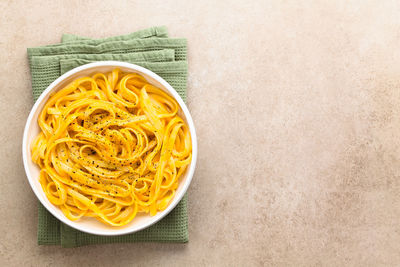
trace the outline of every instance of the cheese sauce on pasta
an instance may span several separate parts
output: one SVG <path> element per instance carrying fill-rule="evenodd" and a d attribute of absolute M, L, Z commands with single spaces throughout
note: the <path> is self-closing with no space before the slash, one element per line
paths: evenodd
<path fill-rule="evenodd" d="M 114 226 L 122 226 L 132 221 L 139 212 L 148 213 L 152 216 L 165 209 L 173 198 L 179 182 L 179 178 L 184 172 L 191 160 L 191 139 L 187 124 L 177 114 L 180 107 L 176 101 L 163 91 L 147 82 L 146 78 L 134 73 L 122 73 L 118 68 L 109 73 L 97 73 L 92 76 L 77 79 L 49 98 L 40 115 L 38 121 L 41 131 L 32 144 L 32 160 L 41 168 L 39 180 L 49 201 L 60 208 L 67 218 L 74 221 L 84 216 L 93 217 L 106 224 Z"/>

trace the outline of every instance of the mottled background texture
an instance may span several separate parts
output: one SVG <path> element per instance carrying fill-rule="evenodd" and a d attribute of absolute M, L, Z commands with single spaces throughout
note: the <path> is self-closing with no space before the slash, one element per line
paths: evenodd
<path fill-rule="evenodd" d="M 181 266 L 399 266 L 400 259 L 400 1 L 117 1 L 12 1 L 0 0 L 0 114 L 2 124 L 0 135 L 0 266 L 126 266 L 130 265 Z M 26 180 L 21 157 L 21 143 L 24 124 L 33 103 L 26 48 L 59 42 L 62 33 L 73 33 L 96 38 L 124 34 L 153 25 L 167 25 L 172 37 L 188 38 L 189 58 L 188 105 L 197 127 L 199 146 L 198 168 L 189 191 L 190 239 L 189 244 L 125 244 L 99 245 L 73 249 L 54 247 L 39 247 L 36 243 L 37 201 Z"/>

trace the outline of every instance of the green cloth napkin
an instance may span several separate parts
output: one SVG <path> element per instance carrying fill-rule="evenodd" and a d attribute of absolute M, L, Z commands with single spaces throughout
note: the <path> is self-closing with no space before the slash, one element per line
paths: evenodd
<path fill-rule="evenodd" d="M 70 34 L 63 35 L 61 44 L 32 48 L 28 48 L 28 55 L 31 72 L 33 96 L 35 101 L 50 83 L 69 70 L 81 65 L 96 61 L 111 60 L 123 61 L 136 64 L 151 70 L 161 76 L 174 87 L 184 100 L 186 99 L 187 70 L 186 47 L 186 40 L 167 38 L 167 27 L 153 27 L 125 35 L 95 40 Z M 160 221 L 152 226 L 139 232 L 121 236 L 108 237 L 92 235 L 78 231 L 60 222 L 53 216 L 39 203 L 38 208 L 38 245 L 60 245 L 64 247 L 74 247 L 92 244 L 133 242 L 188 242 L 187 196 L 185 195 L 173 211 Z"/>

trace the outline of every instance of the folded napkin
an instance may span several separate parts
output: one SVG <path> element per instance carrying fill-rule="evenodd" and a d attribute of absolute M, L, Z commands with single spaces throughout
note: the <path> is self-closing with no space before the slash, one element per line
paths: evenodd
<path fill-rule="evenodd" d="M 69 70 L 81 65 L 96 61 L 111 60 L 122 61 L 137 64 L 153 71 L 169 82 L 185 101 L 186 97 L 187 70 L 186 47 L 186 40 L 167 38 L 167 27 L 153 27 L 126 35 L 94 40 L 69 34 L 63 34 L 61 44 L 32 48 L 28 48 L 28 55 L 32 79 L 33 96 L 35 101 L 50 83 Z M 53 216 L 39 203 L 38 208 L 38 245 L 60 245 L 64 247 L 74 247 L 92 244 L 134 242 L 188 242 L 187 196 L 185 195 L 173 211 L 160 221 L 152 226 L 139 232 L 121 236 L 108 237 L 92 235 L 78 231 L 60 222 Z"/>

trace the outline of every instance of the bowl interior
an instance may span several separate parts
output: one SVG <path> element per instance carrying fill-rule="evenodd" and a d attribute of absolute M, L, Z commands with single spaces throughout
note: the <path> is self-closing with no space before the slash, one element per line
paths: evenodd
<path fill-rule="evenodd" d="M 66 73 L 53 83 L 41 96 L 33 108 L 27 122 L 24 134 L 23 151 L 24 164 L 28 179 L 31 185 L 33 190 L 43 205 L 57 218 L 68 225 L 81 231 L 99 235 L 117 235 L 135 232 L 145 228 L 151 225 L 159 220 L 171 211 L 178 203 L 185 193 L 190 183 L 194 171 L 197 152 L 197 146 L 193 122 L 185 105 L 173 88 L 158 76 L 151 72 L 138 66 L 132 64 L 120 62 L 96 62 L 77 68 Z M 192 160 L 184 175 L 181 176 L 178 189 L 174 198 L 166 210 L 159 212 L 154 216 L 146 214 L 138 214 L 136 218 L 125 226 L 117 227 L 108 226 L 92 218 L 85 217 L 75 222 L 71 221 L 65 217 L 61 210 L 49 202 L 42 189 L 38 179 L 40 169 L 31 159 L 31 154 L 30 145 L 40 131 L 37 121 L 38 117 L 49 97 L 52 93 L 61 89 L 77 78 L 91 75 L 97 72 L 109 72 L 115 68 L 119 68 L 124 72 L 138 73 L 143 76 L 152 84 L 158 87 L 177 100 L 181 108 L 178 113 L 185 121 L 189 127 L 191 133 L 192 143 Z"/>

